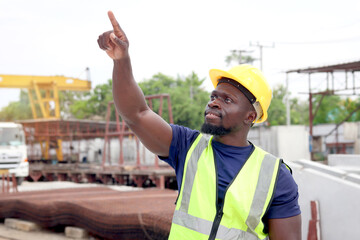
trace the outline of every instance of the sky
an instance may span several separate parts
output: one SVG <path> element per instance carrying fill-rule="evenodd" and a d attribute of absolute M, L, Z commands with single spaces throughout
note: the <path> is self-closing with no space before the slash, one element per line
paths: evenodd
<path fill-rule="evenodd" d="M 174 77 L 188 75 L 193 72 L 205 79 L 203 87 L 209 91 L 213 90 L 207 73 L 209 69 L 216 68 L 227 70 L 231 67 L 225 63 L 225 58 L 233 49 L 252 51 L 251 55 L 256 58 L 260 56 L 258 44 L 264 45 L 262 65 L 264 73 L 272 88 L 285 83 L 287 70 L 328 65 L 360 60 L 360 1 L 356 0 L 333 1 L 329 0 L 301 0 L 297 1 L 279 0 L 224 0 L 220 1 L 206 0 L 101 0 L 0 0 L 0 74 L 33 75 L 51 76 L 60 75 L 76 78 L 86 79 L 85 69 L 89 67 L 93 87 L 107 82 L 112 76 L 112 60 L 96 45 L 99 34 L 112 29 L 107 14 L 108 9 L 113 11 L 130 42 L 130 53 L 135 79 L 139 82 L 150 78 L 158 72 Z M 308 91 L 307 76 L 292 73 L 289 79 L 289 90 L 292 96 Z M 12 101 L 18 101 L 20 89 L 0 88 L 0 109 Z M 315 86 L 319 87 L 325 79 L 323 75 Z M 260 68 L 260 61 L 255 61 L 254 65 Z"/>

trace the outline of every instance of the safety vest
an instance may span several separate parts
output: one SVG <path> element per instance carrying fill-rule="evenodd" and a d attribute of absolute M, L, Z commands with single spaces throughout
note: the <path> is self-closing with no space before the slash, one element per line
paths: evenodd
<path fill-rule="evenodd" d="M 173 218 L 169 239 L 172 240 L 192 240 L 212 239 L 231 240 L 235 239 L 242 240 L 268 239 L 268 234 L 264 233 L 264 225 L 261 220 L 268 208 L 272 199 L 281 161 L 270 154 L 255 146 L 254 150 L 237 175 L 226 189 L 224 201 L 222 206 L 217 206 L 217 176 L 216 165 L 211 144 L 212 138 L 199 134 L 189 150 L 186 157 L 184 168 L 183 178 Z"/>

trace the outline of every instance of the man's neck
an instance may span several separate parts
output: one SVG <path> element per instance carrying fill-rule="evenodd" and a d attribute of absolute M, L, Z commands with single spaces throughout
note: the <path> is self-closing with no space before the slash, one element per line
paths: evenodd
<path fill-rule="evenodd" d="M 214 136 L 214 140 L 223 144 L 230 145 L 230 146 L 245 147 L 250 145 L 248 141 L 247 140 L 247 135 L 243 136 L 239 136 L 230 134 L 228 134 L 224 136 Z"/>

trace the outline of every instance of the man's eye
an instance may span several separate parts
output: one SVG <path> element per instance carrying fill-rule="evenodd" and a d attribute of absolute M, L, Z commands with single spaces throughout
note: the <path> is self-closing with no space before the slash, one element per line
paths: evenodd
<path fill-rule="evenodd" d="M 228 98 L 226 98 L 225 101 L 227 103 L 231 103 L 232 101 L 232 99 Z"/>
<path fill-rule="evenodd" d="M 210 98 L 210 100 L 215 100 L 216 97 L 213 95 L 211 95 Z"/>

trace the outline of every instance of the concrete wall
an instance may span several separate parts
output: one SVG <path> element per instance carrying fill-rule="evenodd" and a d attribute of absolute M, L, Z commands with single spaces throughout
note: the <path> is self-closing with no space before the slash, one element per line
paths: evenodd
<path fill-rule="evenodd" d="M 346 171 L 352 173 L 356 173 L 360 174 L 360 154 L 329 154 L 328 157 L 328 165 L 330 166 L 334 166 L 338 168 Z"/>
<path fill-rule="evenodd" d="M 360 175 L 347 173 L 334 167 L 327 166 L 307 160 L 300 160 L 288 163 L 293 170 L 293 175 L 298 185 L 300 194 L 299 201 L 302 213 L 302 226 L 303 240 L 307 240 L 308 226 L 311 217 L 310 206 L 310 201 L 317 200 L 319 203 L 321 239 L 326 240 L 353 239 L 359 239 L 357 231 L 360 221 L 360 210 L 359 206 L 360 192 Z"/>
<path fill-rule="evenodd" d="M 284 159 L 285 162 L 293 161 L 304 158 L 309 159 L 310 158 L 309 145 L 309 136 L 305 126 L 295 125 L 289 126 L 274 126 L 270 128 L 264 127 L 259 127 L 251 129 L 249 136 L 249 140 L 254 144 L 260 147 L 274 155 Z"/>
<path fill-rule="evenodd" d="M 264 126 L 260 126 L 258 127 L 251 128 L 251 129 L 248 135 L 248 140 L 254 144 L 254 145 L 258 146 L 267 151 L 273 153 L 271 154 L 276 155 L 278 154 L 277 141 L 277 134 L 275 134 L 270 130 L 272 129 Z"/>
<path fill-rule="evenodd" d="M 309 144 L 309 135 L 305 127 L 306 126 L 277 126 L 272 128 L 277 132 L 278 136 L 277 140 L 278 148 L 278 156 L 283 158 L 285 162 L 289 161 L 293 161 L 304 158 L 305 159 L 310 159 Z"/>
<path fill-rule="evenodd" d="M 360 122 L 345 122 L 344 125 L 344 138 L 349 140 L 353 140 L 354 142 L 354 153 L 356 154 L 360 154 Z"/>

